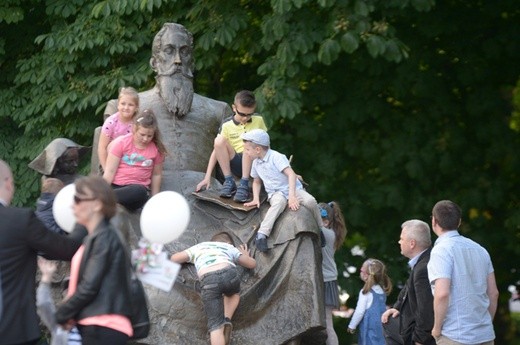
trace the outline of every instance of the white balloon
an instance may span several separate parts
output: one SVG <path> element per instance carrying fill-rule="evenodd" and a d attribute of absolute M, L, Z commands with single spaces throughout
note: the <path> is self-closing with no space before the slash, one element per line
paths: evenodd
<path fill-rule="evenodd" d="M 144 237 L 149 241 L 153 243 L 157 243 L 166 244 L 180 237 L 188 225 L 190 218 L 190 210 L 189 205 L 185 198 L 179 193 L 172 191 L 164 191 L 155 195 L 147 201 L 142 210 L 140 220 L 141 230 Z"/>
<path fill-rule="evenodd" d="M 76 221 L 72 208 L 73 203 L 73 199 L 75 192 L 75 184 L 69 184 L 60 190 L 56 196 L 53 203 L 53 215 L 56 222 L 62 229 L 69 233 L 72 231 L 75 225 Z"/>

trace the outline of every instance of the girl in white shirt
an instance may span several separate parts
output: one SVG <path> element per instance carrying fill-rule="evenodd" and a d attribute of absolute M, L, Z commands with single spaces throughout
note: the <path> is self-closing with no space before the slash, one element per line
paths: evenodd
<path fill-rule="evenodd" d="M 357 326 L 359 325 L 358 341 L 359 345 L 385 345 L 385 341 L 381 319 L 381 316 L 386 309 L 386 296 L 392 291 L 392 283 L 386 272 L 386 267 L 380 260 L 374 259 L 368 259 L 363 264 L 360 271 L 360 277 L 365 283 L 359 294 L 357 305 L 354 313 L 348 327 L 348 332 L 353 334 Z"/>

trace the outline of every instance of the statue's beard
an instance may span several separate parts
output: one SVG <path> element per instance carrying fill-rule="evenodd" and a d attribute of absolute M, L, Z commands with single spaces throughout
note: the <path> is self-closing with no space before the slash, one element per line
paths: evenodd
<path fill-rule="evenodd" d="M 169 112 L 179 118 L 185 116 L 190 111 L 194 93 L 192 77 L 190 76 L 186 76 L 182 73 L 178 72 L 168 75 L 160 74 L 156 76 L 157 85 L 159 86 L 159 94 Z"/>

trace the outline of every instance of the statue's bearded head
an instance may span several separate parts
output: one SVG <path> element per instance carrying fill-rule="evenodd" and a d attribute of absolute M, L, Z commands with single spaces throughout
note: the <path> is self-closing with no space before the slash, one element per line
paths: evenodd
<path fill-rule="evenodd" d="M 184 117 L 190 110 L 193 98 L 193 58 L 192 54 L 193 46 L 193 37 L 183 25 L 172 23 L 166 23 L 160 31 L 155 36 L 152 47 L 152 57 L 149 64 L 156 73 L 156 79 L 160 95 L 170 113 L 178 117 Z"/>

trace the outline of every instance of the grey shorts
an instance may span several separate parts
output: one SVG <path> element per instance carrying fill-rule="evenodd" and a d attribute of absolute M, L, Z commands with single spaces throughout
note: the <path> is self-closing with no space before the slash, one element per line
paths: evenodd
<path fill-rule="evenodd" d="M 229 267 L 227 268 L 207 273 L 201 279 L 201 295 L 207 319 L 208 329 L 209 332 L 218 329 L 223 326 L 225 322 L 224 315 L 224 310 L 223 295 L 230 296 L 239 293 L 240 289 L 240 281 L 236 267 Z"/>

